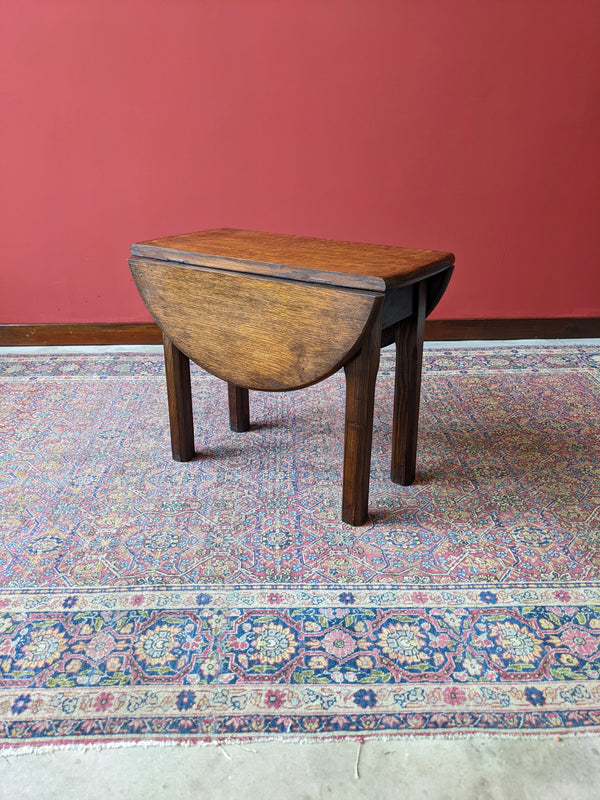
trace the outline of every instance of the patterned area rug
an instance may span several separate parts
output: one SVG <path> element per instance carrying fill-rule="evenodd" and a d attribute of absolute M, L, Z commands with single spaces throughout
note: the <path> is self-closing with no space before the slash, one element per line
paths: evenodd
<path fill-rule="evenodd" d="M 152 740 L 221 741 L 264 738 L 367 737 L 422 733 L 600 731 L 600 346 L 428 349 L 425 356 L 417 482 L 403 488 L 388 482 L 394 352 L 384 351 L 377 389 L 369 522 L 357 530 L 340 522 L 344 381 L 341 373 L 310 389 L 284 394 L 251 393 L 252 430 L 244 435 L 229 432 L 225 384 L 193 368 L 197 458 L 186 465 L 171 461 L 162 357 L 155 353 L 12 355 L 1 356 L 0 741 L 5 745 Z"/>

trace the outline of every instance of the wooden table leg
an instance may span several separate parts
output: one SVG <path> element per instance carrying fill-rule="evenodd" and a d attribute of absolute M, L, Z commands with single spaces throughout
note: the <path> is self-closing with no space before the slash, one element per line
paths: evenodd
<path fill-rule="evenodd" d="M 397 484 L 410 485 L 415 479 L 422 362 L 424 327 L 426 311 L 426 281 L 422 280 L 413 287 L 413 314 L 399 323 L 396 329 L 396 362 L 392 450 L 391 480 Z"/>
<path fill-rule="evenodd" d="M 358 526 L 362 525 L 367 521 L 372 437 L 375 384 L 379 365 L 381 336 L 380 321 L 376 318 L 375 323 L 367 334 L 359 351 L 344 367 L 346 376 L 346 404 L 342 514 L 343 521 L 351 525 Z"/>
<path fill-rule="evenodd" d="M 244 432 L 248 431 L 250 427 L 249 408 L 249 393 L 248 389 L 240 387 L 232 383 L 228 383 L 228 393 L 229 409 L 230 427 L 233 432 Z"/>
<path fill-rule="evenodd" d="M 163 334 L 164 353 L 168 400 L 172 454 L 174 460 L 181 461 L 190 461 L 195 454 L 189 358 L 177 348 L 167 335 Z"/>

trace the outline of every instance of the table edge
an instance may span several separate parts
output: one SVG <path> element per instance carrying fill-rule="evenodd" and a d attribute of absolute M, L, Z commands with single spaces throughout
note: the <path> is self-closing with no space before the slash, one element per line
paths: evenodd
<path fill-rule="evenodd" d="M 143 243 L 134 243 L 131 247 L 131 255 L 138 258 L 148 258 L 190 266 L 204 267 L 290 280 L 307 283 L 315 283 L 347 288 L 383 293 L 434 274 L 453 265 L 454 257 L 451 253 L 442 253 L 440 258 L 403 275 L 385 279 L 379 277 L 298 267 L 288 265 L 246 260 L 161 247 Z"/>

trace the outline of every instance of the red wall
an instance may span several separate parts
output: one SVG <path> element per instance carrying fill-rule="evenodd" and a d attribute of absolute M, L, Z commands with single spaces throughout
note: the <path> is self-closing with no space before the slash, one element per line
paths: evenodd
<path fill-rule="evenodd" d="M 600 209 L 600 2 L 593 0 L 20 0 L 0 5 L 0 90 L 4 112 L 0 129 L 2 254 L 0 323 L 145 321 L 148 317 L 130 278 L 125 260 L 131 241 L 203 228 L 231 226 L 455 251 L 458 269 L 437 315 L 444 318 L 573 316 L 600 315 L 600 273 L 597 250 Z"/>

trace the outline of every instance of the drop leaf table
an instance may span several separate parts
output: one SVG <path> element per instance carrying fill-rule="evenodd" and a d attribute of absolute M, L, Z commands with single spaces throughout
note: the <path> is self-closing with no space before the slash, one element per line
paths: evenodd
<path fill-rule="evenodd" d="M 133 244 L 129 264 L 140 294 L 163 333 L 172 451 L 174 459 L 185 462 L 195 456 L 189 359 L 227 383 L 231 430 L 246 431 L 250 428 L 248 390 L 289 391 L 319 382 L 343 367 L 346 375 L 346 403 L 342 503 L 342 520 L 357 527 L 367 522 L 375 384 L 381 347 L 396 342 L 396 360 L 391 467 L 391 481 L 408 486 L 415 476 L 424 322 L 445 291 L 453 269 L 454 257 L 449 253 L 220 228 Z"/>

